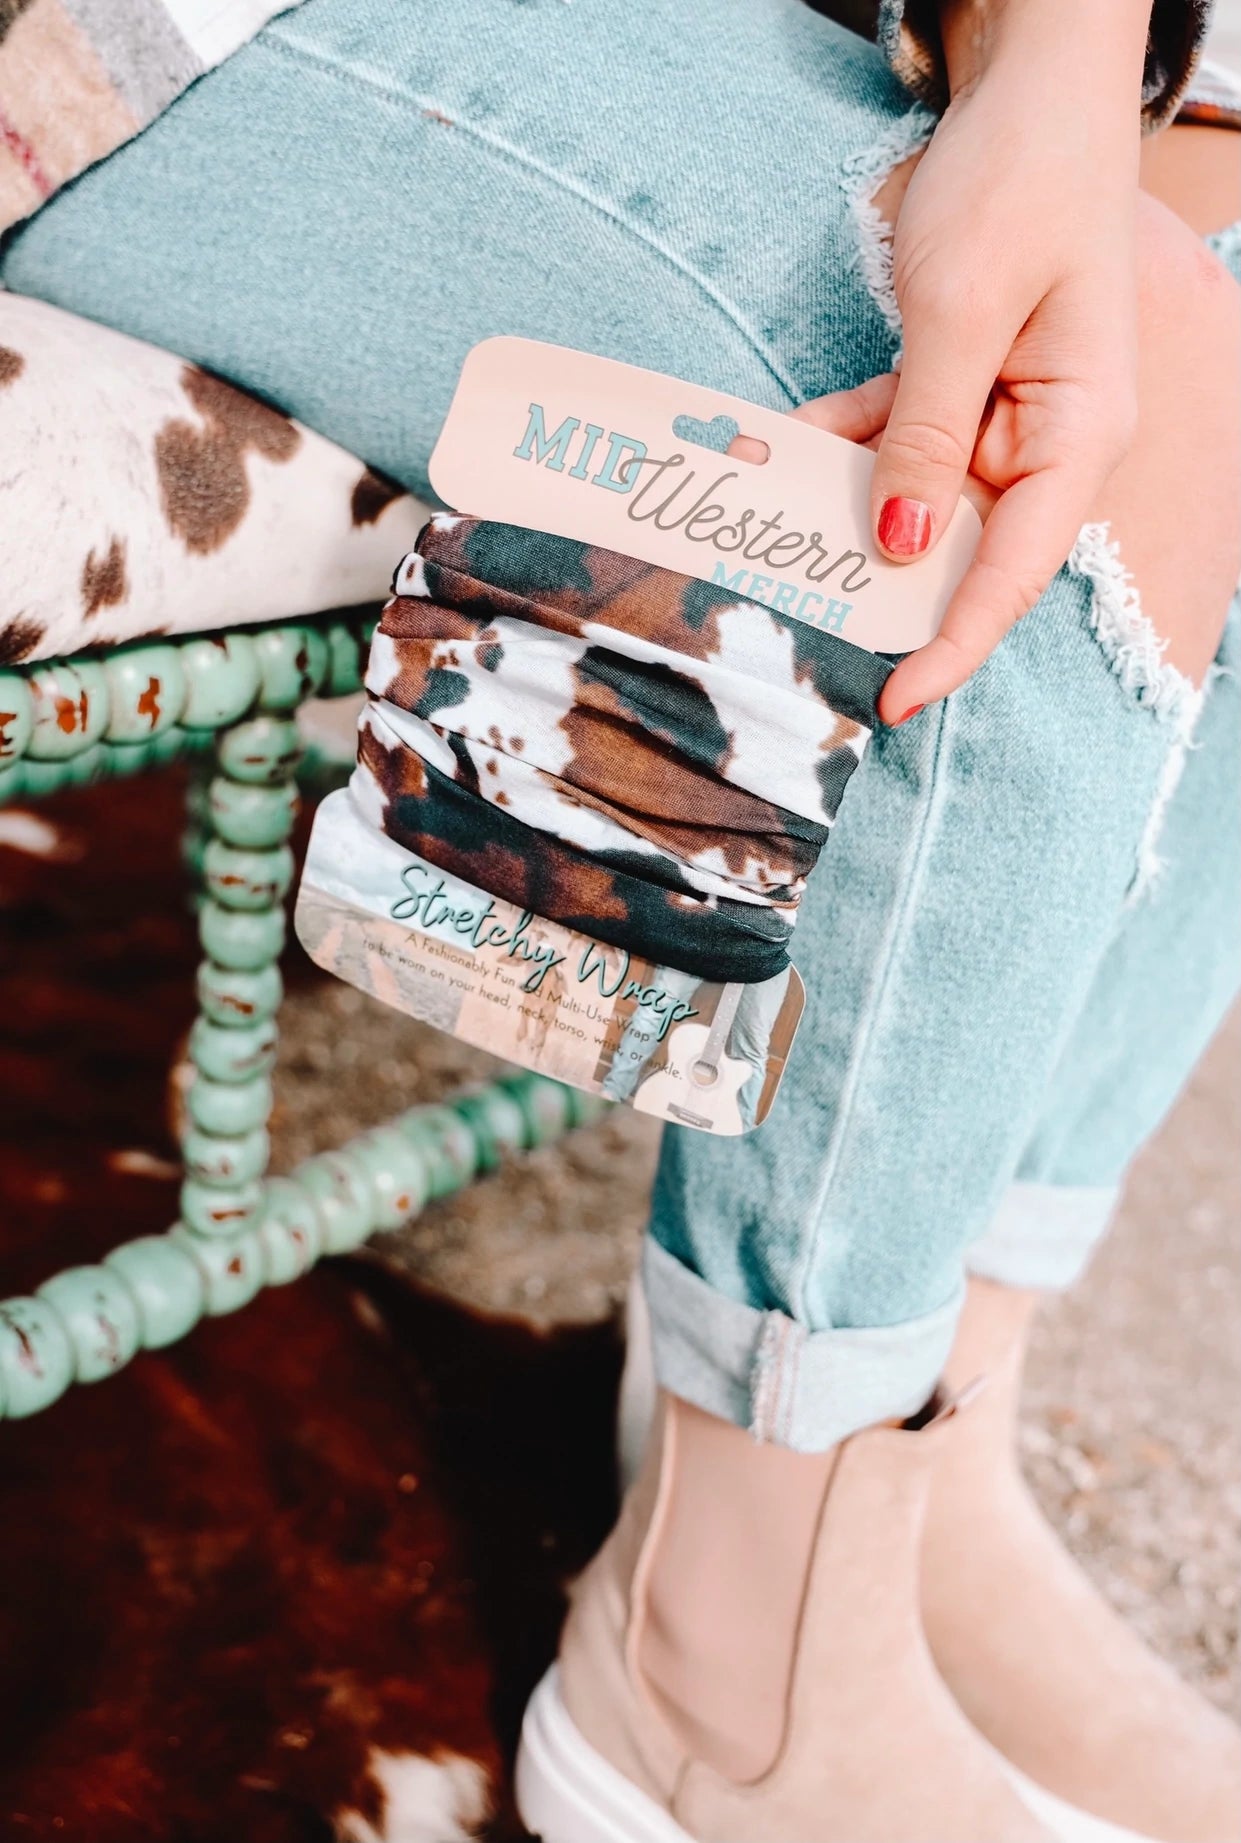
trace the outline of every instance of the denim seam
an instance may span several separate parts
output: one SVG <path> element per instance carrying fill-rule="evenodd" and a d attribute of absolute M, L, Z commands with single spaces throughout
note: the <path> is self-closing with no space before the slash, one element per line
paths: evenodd
<path fill-rule="evenodd" d="M 779 1325 L 769 1313 L 764 1319 L 751 1364 L 749 1415 L 750 1430 L 756 1441 L 763 1442 L 768 1439 L 772 1418 L 771 1406 L 772 1372 L 778 1353 Z"/>
<path fill-rule="evenodd" d="M 750 1430 L 754 1438 L 761 1443 L 776 1441 L 779 1435 L 786 1320 L 778 1314 L 768 1312 L 764 1317 L 752 1365 L 750 1381 Z"/>
<path fill-rule="evenodd" d="M 817 1258 L 827 1195 L 843 1154 L 844 1144 L 895 964 L 920 887 L 931 837 L 942 803 L 948 734 L 953 718 L 953 702 L 950 697 L 943 702 L 921 823 L 913 838 L 906 862 L 908 869 L 903 885 L 903 896 L 897 901 L 875 968 L 843 1088 L 839 1109 L 826 1147 L 823 1171 L 812 1201 L 808 1235 L 790 1295 L 794 1313 L 804 1323 L 809 1323 L 808 1283 Z"/>
<path fill-rule="evenodd" d="M 416 107 L 446 125 L 460 129 L 492 153 L 537 176 L 621 228 L 697 287 L 742 337 L 795 408 L 805 401 L 805 393 L 789 378 L 738 309 L 703 276 L 641 226 L 577 182 L 509 142 L 456 115 L 449 115 L 447 106 L 434 99 L 382 81 L 334 58 L 324 57 L 295 42 L 274 36 L 270 30 L 263 35 L 262 47 L 348 79 L 375 94 Z"/>
<path fill-rule="evenodd" d="M 805 1349 L 808 1335 L 804 1327 L 795 1325 L 790 1327 L 790 1339 L 792 1347 L 792 1371 L 789 1383 L 782 1427 L 782 1444 L 791 1445 L 797 1420 L 802 1390 L 801 1379 L 802 1356 Z"/>

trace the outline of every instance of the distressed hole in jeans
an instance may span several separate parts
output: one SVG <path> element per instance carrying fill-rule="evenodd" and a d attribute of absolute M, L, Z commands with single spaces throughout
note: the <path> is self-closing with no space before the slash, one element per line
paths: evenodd
<path fill-rule="evenodd" d="M 1128 694 L 1169 727 L 1168 751 L 1137 852 L 1137 865 L 1127 899 L 1135 902 L 1157 877 L 1161 867 L 1158 846 L 1166 815 L 1185 766 L 1186 755 L 1205 695 L 1184 672 L 1164 658 L 1167 646 L 1142 608 L 1141 599 L 1106 522 L 1083 525 L 1068 561 L 1069 569 L 1085 578 L 1091 587 L 1090 624 L 1106 660 Z"/>
<path fill-rule="evenodd" d="M 936 116 L 918 104 L 871 144 L 848 158 L 841 172 L 841 184 L 853 218 L 857 237 L 859 264 L 863 280 L 890 330 L 900 337 L 901 319 L 893 282 L 892 229 L 913 172 L 936 126 Z"/>

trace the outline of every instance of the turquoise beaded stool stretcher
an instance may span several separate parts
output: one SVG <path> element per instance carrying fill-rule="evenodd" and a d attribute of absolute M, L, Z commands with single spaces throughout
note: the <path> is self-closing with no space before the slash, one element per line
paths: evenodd
<path fill-rule="evenodd" d="M 298 806 L 296 776 L 304 755 L 294 714 L 309 697 L 356 693 L 374 617 L 356 618 L 117 648 L 99 658 L 79 657 L 0 673 L 0 805 L 27 802 L 66 787 L 151 769 L 180 756 L 214 751 L 214 770 L 200 817 L 204 832 L 197 1015 L 188 1046 L 194 1074 L 186 1092 L 180 1222 L 165 1234 L 123 1243 L 100 1263 L 51 1276 L 32 1296 L 0 1302 L 0 1410 L 11 1419 L 30 1415 L 57 1399 L 70 1384 L 109 1377 L 142 1348 L 161 1348 L 186 1334 L 202 1315 L 236 1311 L 266 1286 L 293 1281 L 323 1254 L 351 1251 L 377 1230 L 400 1227 L 428 1200 L 457 1190 L 513 1152 L 547 1143 L 600 1111 L 600 1102 L 540 1076 L 514 1073 L 439 1105 L 422 1105 L 277 1179 L 266 1176 L 285 914 L 295 866 L 288 840 Z"/>
<path fill-rule="evenodd" d="M 185 1095 L 181 1220 L 167 1232 L 118 1245 L 99 1265 L 76 1267 L 52 1276 L 30 1296 L 0 1302 L 0 1417 L 27 1417 L 54 1402 L 72 1383 L 103 1380 L 144 1349 L 162 1348 L 188 1333 L 201 1316 L 232 1312 L 265 1287 L 293 1281 L 323 1255 L 353 1250 L 377 1230 L 399 1227 L 427 1201 L 463 1188 L 509 1153 L 547 1143 L 599 1112 L 601 1104 L 543 1077 L 516 1072 L 437 1105 L 421 1105 L 278 1178 L 267 1175 L 285 911 L 296 868 L 289 840 L 298 806 L 298 774 L 309 762 L 295 718 L 308 699 L 356 695 L 376 614 L 373 600 L 365 610 L 105 646 L 0 669 L 0 809 L 96 780 L 148 771 L 187 754 L 209 764 L 195 815 L 200 833 L 198 1014 L 188 1042 L 192 1074 Z M 223 415 L 215 395 L 204 418 L 206 439 Z M 219 451 L 204 462 L 204 480 L 219 477 Z M 274 413 L 243 399 L 250 420 Z"/>

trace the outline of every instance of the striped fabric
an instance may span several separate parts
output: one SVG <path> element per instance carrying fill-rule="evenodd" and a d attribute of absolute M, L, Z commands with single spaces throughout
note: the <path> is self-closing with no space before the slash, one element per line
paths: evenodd
<path fill-rule="evenodd" d="M 1189 90 L 1182 103 L 1177 119 L 1195 122 L 1200 124 L 1241 130 L 1241 76 L 1226 65 L 1212 59 L 1204 59 L 1195 73 Z"/>
<path fill-rule="evenodd" d="M 187 86 L 244 44 L 272 17 L 298 0 L 0 0 L 0 232 L 31 213 L 68 181 L 132 137 L 159 115 Z"/>

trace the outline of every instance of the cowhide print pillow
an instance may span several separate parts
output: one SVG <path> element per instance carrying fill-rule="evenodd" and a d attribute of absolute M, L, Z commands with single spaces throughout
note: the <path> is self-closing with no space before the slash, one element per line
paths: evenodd
<path fill-rule="evenodd" d="M 61 656 L 142 636 L 202 631 L 383 600 L 395 562 L 411 547 L 427 512 L 410 496 L 339 448 L 274 409 L 175 356 L 35 300 L 0 291 L 0 663 Z"/>

